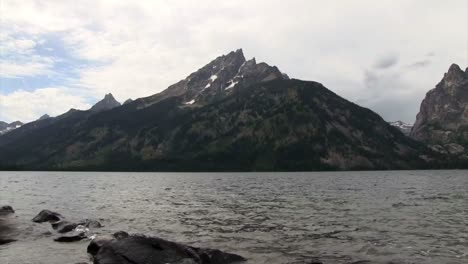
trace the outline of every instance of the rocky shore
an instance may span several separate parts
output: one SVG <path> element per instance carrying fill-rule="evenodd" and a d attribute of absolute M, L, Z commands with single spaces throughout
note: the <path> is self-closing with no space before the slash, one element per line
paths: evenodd
<path fill-rule="evenodd" d="M 36 223 L 49 223 L 55 234 L 52 243 L 71 243 L 83 240 L 89 240 L 90 242 L 87 248 L 82 250 L 84 254 L 88 253 L 91 261 L 95 264 L 219 264 L 242 263 L 246 261 L 244 257 L 234 254 L 221 251 L 216 249 L 204 248 L 199 248 L 159 238 L 136 234 L 129 234 L 123 231 L 117 232 L 113 234 L 96 234 L 95 230 L 101 228 L 102 224 L 98 220 L 88 219 L 77 221 L 68 220 L 59 213 L 48 210 L 42 210 L 31 220 Z M 0 245 L 14 242 L 15 238 L 13 230 L 14 228 L 9 218 L 15 213 L 14 209 L 10 206 L 2 206 L 0 209 Z M 88 264 L 86 263 L 75 263 L 77 264 Z"/>

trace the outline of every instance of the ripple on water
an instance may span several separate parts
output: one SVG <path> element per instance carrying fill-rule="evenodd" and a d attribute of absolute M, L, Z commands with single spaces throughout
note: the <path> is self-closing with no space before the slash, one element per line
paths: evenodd
<path fill-rule="evenodd" d="M 392 172 L 282 173 L 234 174 L 220 173 L 204 174 L 148 173 L 0 172 L 0 203 L 13 205 L 17 212 L 14 219 L 19 232 L 16 237 L 17 241 L 0 247 L 1 263 L 74 263 L 88 261 L 85 251 L 86 241 L 66 245 L 54 242 L 48 226 L 31 223 L 30 219 L 42 209 L 52 209 L 75 219 L 86 217 L 98 219 L 106 225 L 100 232 L 124 231 L 147 234 L 200 246 L 217 248 L 242 254 L 253 263 L 283 264 L 320 262 L 326 263 L 468 263 L 468 234 L 466 230 L 468 215 L 468 173 L 464 171 L 433 171 Z M 29 254 L 23 254 L 26 248 Z"/>

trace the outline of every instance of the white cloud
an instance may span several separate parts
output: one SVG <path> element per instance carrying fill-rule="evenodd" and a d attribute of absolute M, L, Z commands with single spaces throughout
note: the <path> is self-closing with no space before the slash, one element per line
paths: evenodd
<path fill-rule="evenodd" d="M 73 94 L 69 89 L 61 87 L 51 87 L 49 88 L 42 88 L 31 92 L 22 90 L 18 90 L 8 94 L 0 94 L 0 120 L 8 122 L 19 120 L 25 122 L 36 120 L 42 115 L 47 113 L 51 116 L 55 116 L 63 113 L 67 111 L 71 108 L 82 109 L 87 109 L 91 106 L 85 101 L 83 96 Z"/>
<path fill-rule="evenodd" d="M 52 74 L 52 68 L 54 64 L 54 60 L 52 58 L 45 56 L 41 56 L 35 53 L 35 48 L 37 44 L 34 36 L 30 36 L 30 38 L 15 36 L 15 32 L 10 29 L 5 28 L 5 25 L 1 24 L 0 27 L 0 78 L 16 78 L 30 76 L 48 75 Z"/>
<path fill-rule="evenodd" d="M 41 75 L 52 74 L 51 68 L 53 64 L 48 60 L 38 58 L 36 62 L 33 58 L 31 62 L 22 62 L 20 63 L 12 61 L 6 61 L 0 60 L 0 77 L 5 78 L 16 78 L 24 76 L 34 76 Z"/>

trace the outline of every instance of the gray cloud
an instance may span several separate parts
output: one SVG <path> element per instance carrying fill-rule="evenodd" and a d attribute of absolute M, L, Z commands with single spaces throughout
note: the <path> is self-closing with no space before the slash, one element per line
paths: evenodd
<path fill-rule="evenodd" d="M 425 59 L 426 60 L 417 61 L 409 65 L 408 64 L 408 68 L 423 68 L 429 66 L 431 64 L 431 60 Z"/>
<path fill-rule="evenodd" d="M 380 58 L 374 63 L 374 67 L 378 69 L 387 69 L 397 64 L 399 60 L 399 55 L 397 54 L 389 54 L 385 56 Z"/>

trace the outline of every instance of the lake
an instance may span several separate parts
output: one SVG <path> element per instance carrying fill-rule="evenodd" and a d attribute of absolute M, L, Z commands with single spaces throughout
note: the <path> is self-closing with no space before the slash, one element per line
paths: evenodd
<path fill-rule="evenodd" d="M 0 172 L 0 205 L 11 205 L 17 212 L 7 220 L 15 227 L 14 235 L 17 241 L 0 246 L 0 263 L 23 264 L 57 264 L 85 262 L 91 263 L 86 252 L 87 241 L 72 243 L 53 242 L 54 235 L 49 224 L 32 223 L 31 219 L 43 209 L 49 209 L 60 213 L 69 219 L 97 218 L 106 226 L 94 230 L 101 234 L 122 231 L 156 236 L 196 246 L 211 247 L 239 254 L 249 259 L 249 263 L 304 263 L 311 260 L 319 260 L 326 264 L 359 262 L 366 263 L 468 263 L 468 171 L 448 171 L 321 172 L 295 173 L 113 173 L 91 172 Z"/>

